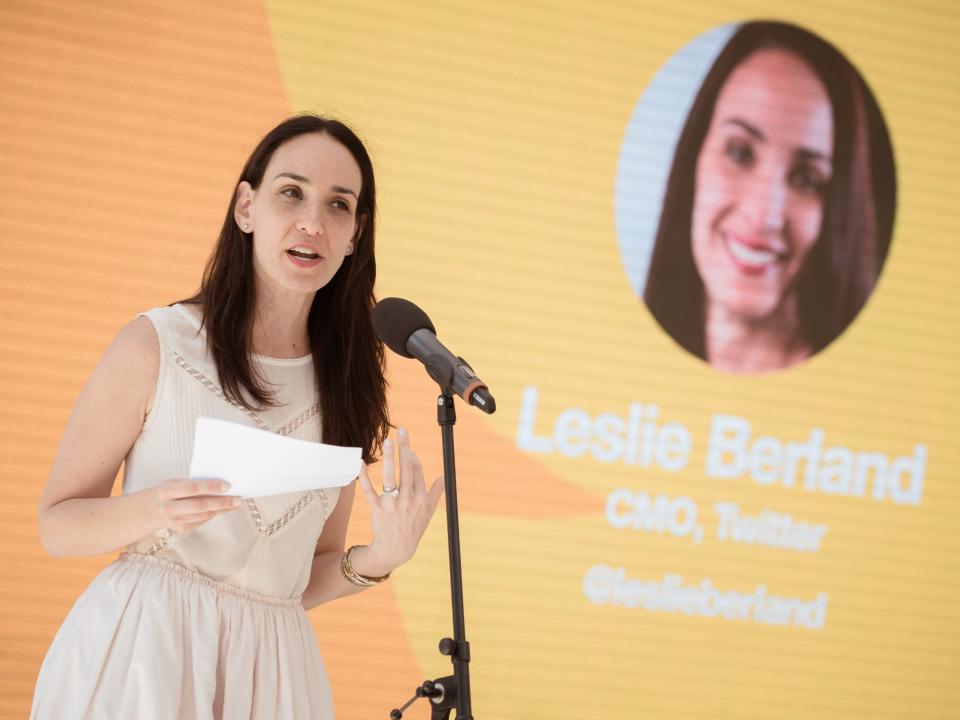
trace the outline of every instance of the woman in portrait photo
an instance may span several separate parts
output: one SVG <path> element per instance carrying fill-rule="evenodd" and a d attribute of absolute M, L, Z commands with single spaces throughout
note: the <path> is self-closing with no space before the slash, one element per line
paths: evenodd
<path fill-rule="evenodd" d="M 738 373 L 764 373 L 796 365 L 826 347 L 852 322 L 873 290 L 890 244 L 896 195 L 893 155 L 887 131 L 872 93 L 854 67 L 831 45 L 801 28 L 781 22 L 750 22 L 739 27 L 717 56 L 697 94 L 677 142 L 644 291 L 644 300 L 661 326 L 684 348 L 720 370 Z"/>
<path fill-rule="evenodd" d="M 376 205 L 373 166 L 355 132 L 337 121 L 306 114 L 284 121 L 265 136 L 250 155 L 231 193 L 223 225 L 197 294 L 185 301 L 145 312 L 123 328 L 94 369 L 71 414 L 40 503 L 41 544 L 54 557 L 89 556 L 124 550 L 92 582 L 72 607 L 47 652 L 35 688 L 31 718 L 333 718 L 331 690 L 306 610 L 384 581 L 397 566 L 411 558 L 437 506 L 442 487 L 438 479 L 428 491 L 421 466 L 402 429 L 390 440 L 385 390 L 383 346 L 374 334 L 371 317 L 376 269 L 374 247 Z M 365 463 L 384 455 L 383 492 L 376 493 L 362 470 L 359 481 L 373 513 L 371 544 L 343 548 L 356 485 L 248 498 L 233 497 L 222 479 L 187 480 L 196 418 L 210 416 L 302 440 L 361 448 Z M 124 463 L 123 495 L 110 497 L 120 463 Z"/>

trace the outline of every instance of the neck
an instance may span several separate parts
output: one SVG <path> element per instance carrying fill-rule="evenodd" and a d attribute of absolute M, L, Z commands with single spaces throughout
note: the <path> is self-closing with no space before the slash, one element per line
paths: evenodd
<path fill-rule="evenodd" d="M 763 318 L 751 318 L 736 314 L 714 303 L 707 303 L 706 311 L 705 338 L 707 359 L 712 366 L 730 372 L 750 374 L 768 372 L 787 367 L 800 362 L 810 354 L 810 346 L 803 334 L 800 322 L 797 300 L 793 297 L 787 301 L 771 315 Z"/>
<path fill-rule="evenodd" d="M 261 285 L 258 289 L 251 339 L 253 353 L 276 358 L 298 358 L 310 353 L 311 349 L 307 323 L 310 309 L 314 298 L 314 293 L 277 292 Z"/>

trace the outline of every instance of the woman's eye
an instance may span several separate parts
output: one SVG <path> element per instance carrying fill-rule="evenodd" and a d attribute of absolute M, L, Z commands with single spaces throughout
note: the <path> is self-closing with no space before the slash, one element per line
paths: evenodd
<path fill-rule="evenodd" d="M 298 199 L 302 198 L 302 194 L 299 188 L 295 187 L 286 187 L 281 190 L 280 193 L 288 197 Z"/>
<path fill-rule="evenodd" d="M 349 203 L 341 199 L 336 199 L 331 203 L 334 208 L 338 210 L 343 211 L 349 212 L 350 208 Z"/>
<path fill-rule="evenodd" d="M 820 172 L 811 168 L 800 167 L 791 171 L 788 179 L 791 186 L 802 193 L 808 194 L 821 195 L 826 187 L 827 182 Z"/>
<path fill-rule="evenodd" d="M 753 150 L 749 144 L 739 140 L 730 140 L 725 147 L 725 155 L 737 165 L 748 166 L 753 162 L 754 158 Z"/>

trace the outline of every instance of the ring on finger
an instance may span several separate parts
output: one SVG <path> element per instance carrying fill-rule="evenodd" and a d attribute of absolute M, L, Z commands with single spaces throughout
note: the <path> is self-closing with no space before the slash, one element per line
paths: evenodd
<path fill-rule="evenodd" d="M 399 496 L 399 490 L 398 486 L 394 486 L 389 488 L 385 487 L 382 490 L 382 495 L 387 496 L 393 497 L 395 498 Z"/>

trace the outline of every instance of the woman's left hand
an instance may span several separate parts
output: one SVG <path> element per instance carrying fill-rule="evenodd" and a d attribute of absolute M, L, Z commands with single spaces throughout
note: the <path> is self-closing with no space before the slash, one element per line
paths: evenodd
<path fill-rule="evenodd" d="M 361 574 L 370 577 L 378 577 L 386 574 L 413 557 L 419 542 L 437 507 L 443 490 L 442 477 L 436 478 L 428 491 L 426 487 L 421 462 L 410 446 L 408 434 L 401 428 L 397 434 L 397 444 L 388 438 L 383 445 L 383 494 L 378 494 L 373 488 L 364 465 L 359 478 L 361 487 L 371 508 L 373 540 L 361 555 L 355 554 L 354 568 Z M 394 455 L 399 452 L 399 461 Z"/>

